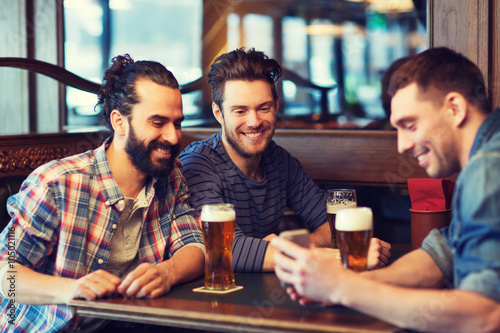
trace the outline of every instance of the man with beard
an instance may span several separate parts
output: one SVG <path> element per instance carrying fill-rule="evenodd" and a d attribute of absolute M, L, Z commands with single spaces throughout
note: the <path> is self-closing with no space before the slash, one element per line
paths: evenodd
<path fill-rule="evenodd" d="M 92 300 L 114 294 L 137 298 L 155 298 L 168 292 L 173 285 L 196 278 L 203 272 L 204 260 L 203 238 L 194 211 L 188 204 L 188 190 L 181 172 L 181 164 L 177 157 L 181 138 L 182 102 L 178 84 L 172 73 L 159 63 L 148 61 L 134 62 L 129 55 L 114 57 L 112 66 L 107 70 L 98 97 L 104 118 L 112 133 L 111 137 L 97 149 L 63 159 L 50 162 L 36 169 L 25 181 L 19 193 L 9 198 L 8 205 L 11 221 L 1 235 L 2 312 L 0 318 L 1 331 L 49 332 L 72 330 L 78 325 L 81 331 L 94 331 L 105 323 L 98 320 L 77 321 L 67 303 L 74 299 Z M 15 271 L 16 291 L 16 316 L 9 316 L 9 276 L 6 270 Z M 8 235 L 11 230 L 15 231 L 16 251 L 14 268 L 8 264 Z"/>
<path fill-rule="evenodd" d="M 279 105 L 275 83 L 281 75 L 281 68 L 277 62 L 260 51 L 239 49 L 219 56 L 212 65 L 208 80 L 212 87 L 213 113 L 223 129 L 206 140 L 192 143 L 181 153 L 180 158 L 184 166 L 184 172 L 191 194 L 190 201 L 193 207 L 200 211 L 202 204 L 227 202 L 235 205 L 237 225 L 233 250 L 233 265 L 236 272 L 270 271 L 274 268 L 273 247 L 268 242 L 275 236 L 286 208 L 292 209 L 312 229 L 311 240 L 318 247 L 328 247 L 332 240 L 326 212 L 326 195 L 304 171 L 299 161 L 272 140 L 275 129 L 276 115 Z M 389 244 L 374 238 L 370 252 L 370 267 L 382 266 L 390 255 Z"/>

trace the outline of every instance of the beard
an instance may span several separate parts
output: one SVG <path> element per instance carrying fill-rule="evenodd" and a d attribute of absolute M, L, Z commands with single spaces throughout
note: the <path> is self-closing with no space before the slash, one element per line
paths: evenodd
<path fill-rule="evenodd" d="M 173 145 L 167 142 L 161 142 L 157 140 L 150 142 L 147 147 L 144 143 L 138 139 L 132 126 L 130 126 L 130 134 L 125 146 L 125 150 L 131 160 L 132 164 L 143 172 L 153 177 L 166 177 L 170 175 L 173 169 L 175 160 L 180 151 L 180 143 L 176 145 Z M 160 159 L 155 163 L 152 159 L 151 152 L 157 148 L 167 149 L 171 151 L 171 157 Z"/>
<path fill-rule="evenodd" d="M 231 147 L 235 151 L 241 156 L 245 158 L 250 158 L 263 153 L 268 146 L 272 139 L 274 134 L 275 129 L 272 127 L 271 132 L 267 137 L 264 142 L 259 145 L 261 146 L 255 147 L 250 145 L 246 146 L 242 143 L 234 132 L 229 131 L 224 124 L 224 129 L 223 134 L 227 142 Z"/>

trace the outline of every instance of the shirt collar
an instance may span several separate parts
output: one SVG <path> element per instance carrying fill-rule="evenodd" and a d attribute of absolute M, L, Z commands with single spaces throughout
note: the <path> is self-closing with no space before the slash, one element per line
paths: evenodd
<path fill-rule="evenodd" d="M 116 204 L 120 200 L 124 198 L 113 176 L 106 154 L 106 150 L 109 146 L 111 140 L 109 137 L 102 145 L 95 150 L 95 157 L 93 165 L 94 169 L 94 173 L 101 188 L 104 195 L 106 201 L 106 205 L 109 206 Z"/>
<path fill-rule="evenodd" d="M 476 135 L 470 154 L 470 158 L 475 155 L 480 148 L 487 142 L 489 141 L 492 136 L 500 130 L 500 108 L 497 108 L 491 112 L 483 122 L 480 127 Z"/>
<path fill-rule="evenodd" d="M 95 150 L 94 171 L 106 201 L 106 205 L 109 206 L 119 204 L 119 211 L 123 208 L 121 204 L 124 197 L 120 189 L 113 176 L 106 154 L 106 150 L 109 146 L 112 139 L 108 138 L 102 145 Z M 155 193 L 155 185 L 159 179 L 149 176 L 144 187 L 147 202 L 150 202 Z"/>

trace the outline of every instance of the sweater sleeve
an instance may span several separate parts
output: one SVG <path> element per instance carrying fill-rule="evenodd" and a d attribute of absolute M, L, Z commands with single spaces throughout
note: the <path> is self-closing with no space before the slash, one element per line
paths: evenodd
<path fill-rule="evenodd" d="M 233 248 L 233 270 L 236 272 L 261 272 L 262 270 L 265 255 L 269 242 L 255 237 L 250 237 L 245 235 L 237 225 L 236 227 L 235 238 Z"/>

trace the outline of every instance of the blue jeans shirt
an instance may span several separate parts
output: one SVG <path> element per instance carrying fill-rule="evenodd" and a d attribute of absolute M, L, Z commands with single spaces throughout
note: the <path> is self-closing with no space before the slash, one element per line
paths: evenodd
<path fill-rule="evenodd" d="M 444 275 L 448 286 L 477 293 L 494 300 L 500 303 L 500 110 L 498 107 L 487 117 L 479 129 L 472 147 L 469 161 L 459 175 L 455 189 L 452 208 L 453 216 L 450 226 L 439 230 L 433 230 L 424 241 L 422 247 L 435 261 Z"/>

